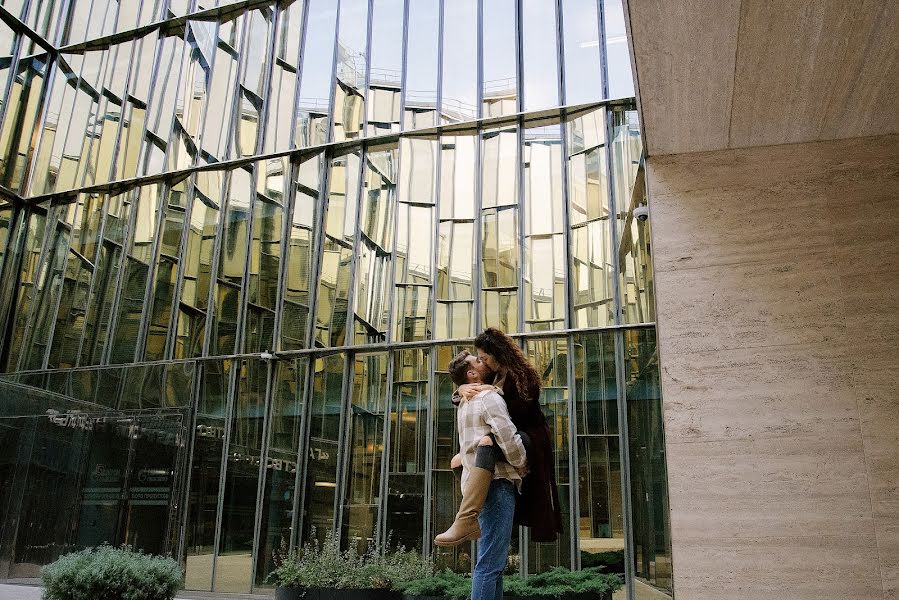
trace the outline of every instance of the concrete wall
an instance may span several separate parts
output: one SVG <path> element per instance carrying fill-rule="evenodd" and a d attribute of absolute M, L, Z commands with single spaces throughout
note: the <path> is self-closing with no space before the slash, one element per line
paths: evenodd
<path fill-rule="evenodd" d="M 899 135 L 839 141 L 654 157 L 647 162 L 658 307 L 658 325 L 668 457 L 675 596 L 679 600 L 786 599 L 899 600 Z"/>

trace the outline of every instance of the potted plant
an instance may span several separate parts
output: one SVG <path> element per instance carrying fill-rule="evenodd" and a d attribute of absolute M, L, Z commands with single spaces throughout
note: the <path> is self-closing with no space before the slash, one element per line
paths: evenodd
<path fill-rule="evenodd" d="M 183 573 L 176 561 L 167 557 L 153 556 L 131 551 L 130 547 L 113 548 L 107 544 L 64 555 L 41 570 L 41 576 L 44 587 L 43 600 L 80 600 L 140 598 L 144 600 L 171 600 L 183 584 Z"/>
<path fill-rule="evenodd" d="M 403 600 L 467 600 L 471 593 L 471 579 L 447 569 L 433 575 L 406 581 L 398 586 L 403 595 Z"/>
<path fill-rule="evenodd" d="M 327 533 L 323 542 L 318 541 L 313 530 L 312 541 L 307 543 L 299 553 L 289 552 L 276 556 L 276 568 L 268 579 L 276 584 L 276 600 L 399 600 L 398 588 L 407 580 L 425 577 L 433 573 L 433 563 L 416 552 L 408 551 L 401 547 L 382 553 L 371 542 L 364 553 L 358 553 L 358 540 L 354 540 L 346 550 L 341 551 L 338 537 L 332 532 Z"/>
<path fill-rule="evenodd" d="M 603 567 L 596 567 L 575 571 L 571 571 L 562 567 L 556 567 L 546 572 L 523 578 L 517 575 L 504 578 L 504 596 L 520 600 L 547 600 L 551 599 L 566 600 L 611 600 L 613 592 L 623 585 L 623 580 L 620 575 L 602 573 Z"/>

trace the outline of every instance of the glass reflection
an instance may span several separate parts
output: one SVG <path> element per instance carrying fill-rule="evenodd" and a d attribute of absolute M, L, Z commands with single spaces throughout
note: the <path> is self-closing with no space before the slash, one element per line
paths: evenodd
<path fill-rule="evenodd" d="M 516 0 L 491 0 L 482 4 L 482 38 L 483 50 L 482 71 L 483 75 L 482 96 L 482 117 L 491 117 L 518 112 L 518 79 L 517 4 Z M 536 39 L 528 42 L 535 43 Z"/>
<path fill-rule="evenodd" d="M 439 25 L 440 21 L 440 0 L 418 0 L 408 3 L 408 25 L 406 34 L 407 46 L 403 125 L 405 130 L 429 127 L 437 124 L 438 64 L 438 48 L 440 41 Z M 375 76 L 373 71 L 372 81 L 374 84 Z"/>
<path fill-rule="evenodd" d="M 335 45 L 337 13 L 337 3 L 332 0 L 308 0 L 306 32 L 303 54 L 303 61 L 298 94 L 299 98 L 296 115 L 294 145 L 300 147 L 324 143 L 328 136 L 328 117 L 330 106 L 333 61 L 328 60 L 328 56 L 333 56 Z"/>
<path fill-rule="evenodd" d="M 559 84 L 557 34 L 556 3 L 539 0 L 522 0 L 521 10 L 523 87 L 522 85 L 523 109 L 527 111 L 536 110 L 559 105 Z"/>
<path fill-rule="evenodd" d="M 340 4 L 334 96 L 333 127 L 332 141 L 340 141 L 357 138 L 361 135 L 365 116 L 365 103 L 366 77 L 368 66 L 367 44 L 368 0 L 343 0 Z"/>
<path fill-rule="evenodd" d="M 449 123 L 474 119 L 478 113 L 478 0 L 456 0 L 443 3 L 443 28 L 442 95 L 440 101 L 440 123 Z"/>
<path fill-rule="evenodd" d="M 569 105 L 577 105 L 603 97 L 602 66 L 600 57 L 599 12 L 596 0 L 561 0 L 563 29 L 565 88 L 565 103 Z"/>

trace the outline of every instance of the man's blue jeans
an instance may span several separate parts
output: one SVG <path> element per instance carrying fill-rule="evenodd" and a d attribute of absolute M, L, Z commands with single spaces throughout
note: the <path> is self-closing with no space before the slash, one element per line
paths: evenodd
<path fill-rule="evenodd" d="M 503 596 L 502 587 L 502 575 L 507 563 L 513 524 L 515 505 L 515 487 L 508 479 L 495 479 L 491 484 L 484 507 L 479 516 L 481 535 L 478 545 L 478 556 L 472 579 L 472 600 L 501 600 Z"/>

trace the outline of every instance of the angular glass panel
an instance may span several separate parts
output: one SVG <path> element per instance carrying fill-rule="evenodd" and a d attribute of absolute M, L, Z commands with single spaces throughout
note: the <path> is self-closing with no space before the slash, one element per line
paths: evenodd
<path fill-rule="evenodd" d="M 600 57 L 600 44 L 597 0 L 562 0 L 563 44 L 564 48 L 565 104 L 574 105 L 603 99 L 602 67 Z"/>
<path fill-rule="evenodd" d="M 268 107 L 264 152 L 277 152 L 289 149 L 292 144 L 292 122 L 294 114 L 294 103 L 298 80 L 299 52 L 303 29 L 304 0 L 286 3 L 288 5 L 281 8 L 278 18 L 279 23 L 275 45 L 275 59 L 272 70 L 270 89 L 267 95 Z"/>
<path fill-rule="evenodd" d="M 41 253 L 46 234 L 47 218 L 44 208 L 32 211 L 28 218 L 26 236 L 24 241 L 19 283 L 15 303 L 14 322 L 13 329 L 9 337 L 8 356 L 5 371 L 15 371 L 24 346 L 25 331 L 36 294 L 36 290 L 39 280 Z"/>
<path fill-rule="evenodd" d="M 367 135 L 377 135 L 400 130 L 400 103 L 401 95 L 404 4 L 403 0 L 374 0 L 372 16 L 370 77 L 367 94 L 367 116 L 368 124 Z M 435 68 L 431 73 L 437 73 Z"/>
<path fill-rule="evenodd" d="M 58 180 L 63 176 L 63 154 L 69 123 L 72 118 L 72 112 L 78 92 L 78 76 L 68 68 L 65 62 L 60 62 L 55 72 L 53 90 L 47 102 L 47 114 L 44 120 L 39 147 L 36 152 L 34 177 L 30 187 L 30 194 L 35 195 L 51 192 L 56 189 Z M 67 179 L 74 179 L 73 168 L 68 168 L 69 175 Z M 66 185 L 71 188 L 71 180 Z"/>
<path fill-rule="evenodd" d="M 542 122 L 526 123 L 522 153 L 524 180 L 524 210 L 525 260 L 524 269 L 525 331 L 560 329 L 565 328 L 565 254 L 563 213 L 564 205 L 563 197 L 561 128 L 559 124 L 546 125 Z"/>
<path fill-rule="evenodd" d="M 174 32 L 161 41 L 156 58 L 154 69 L 156 75 L 152 92 L 148 91 L 149 103 L 146 115 L 146 138 L 143 142 L 139 170 L 139 174 L 152 174 L 160 172 L 164 169 L 163 160 L 172 128 L 178 91 L 178 81 L 185 53 L 190 51 L 190 47 Z M 200 27 L 199 22 L 190 27 Z M 138 76 L 133 79 L 144 79 Z"/>
<path fill-rule="evenodd" d="M 430 467 L 426 463 L 427 432 L 429 420 L 429 349 L 409 349 L 394 352 L 393 396 L 390 414 L 390 444 L 387 469 L 386 530 L 392 542 L 410 549 L 419 549 L 423 548 L 425 489 L 425 477 Z"/>
<path fill-rule="evenodd" d="M 521 8 L 522 24 L 522 60 L 523 78 L 522 93 L 524 110 L 531 111 L 559 105 L 559 78 L 558 61 L 556 3 L 542 0 L 523 0 Z"/>
<path fill-rule="evenodd" d="M 518 130 L 516 126 L 509 126 L 504 128 L 488 130 L 482 134 L 482 208 L 487 208 L 516 205 L 518 201 Z"/>
<path fill-rule="evenodd" d="M 6 103 L 3 124 L 0 130 L 0 183 L 13 190 L 18 190 L 34 149 L 35 136 L 29 135 L 37 126 L 41 107 L 44 98 L 48 67 L 50 59 L 47 54 L 27 55 L 33 48 L 23 46 L 23 56 L 17 64 L 17 68 Z"/>
<path fill-rule="evenodd" d="M 321 346 L 340 346 L 346 342 L 346 325 L 348 314 L 348 306 L 357 219 L 357 211 L 360 171 L 360 156 L 355 152 L 331 159 L 328 194 L 318 290 L 315 329 L 315 344 Z"/>
<path fill-rule="evenodd" d="M 211 590 L 220 478 L 223 459 L 226 424 L 225 419 L 232 361 L 209 361 L 203 363 L 201 380 L 199 388 L 196 423 L 191 464 L 189 496 L 187 502 L 187 521 L 185 529 L 185 588 L 193 590 Z"/>
<path fill-rule="evenodd" d="M 350 408 L 346 416 L 346 444 L 349 449 L 346 474 L 341 536 L 341 544 L 346 546 L 356 542 L 358 552 L 365 552 L 369 544 L 375 541 L 379 522 L 381 495 L 381 468 L 384 449 L 384 437 L 387 406 L 387 391 L 388 353 L 356 355 L 351 389 Z"/>
<path fill-rule="evenodd" d="M 239 168 L 230 172 L 230 181 L 227 207 L 223 222 L 218 274 L 215 293 L 216 301 L 212 322 L 212 334 L 209 351 L 209 355 L 230 354 L 236 351 L 238 322 L 244 277 L 244 270 L 247 264 L 249 246 L 251 198 L 254 193 L 251 171 L 247 168 Z"/>
<path fill-rule="evenodd" d="M 478 117 L 478 0 L 457 0 L 444 3 L 443 37 L 442 92 L 439 123 L 448 123 L 471 120 Z M 490 61 L 485 55 L 485 62 Z"/>
<path fill-rule="evenodd" d="M 618 247 L 620 278 L 619 282 L 624 323 L 630 324 L 655 322 L 655 297 L 653 263 L 651 253 L 651 246 L 650 222 L 637 220 L 633 215 L 634 207 L 647 205 L 645 174 L 641 167 L 628 205 L 618 212 L 625 217 L 619 221 L 621 233 Z"/>
<path fill-rule="evenodd" d="M 505 207 L 501 209 L 484 209 L 482 219 L 483 232 L 482 239 L 482 285 L 484 289 L 495 288 L 518 288 L 519 266 L 518 219 L 518 207 Z"/>
<path fill-rule="evenodd" d="M 525 343 L 525 353 L 541 378 L 540 404 L 550 430 L 555 473 L 562 516 L 563 532 L 554 543 L 528 543 L 528 573 L 539 573 L 556 566 L 572 567 L 571 547 L 571 534 L 569 526 L 571 513 L 571 484 L 569 470 L 569 413 L 568 402 L 570 385 L 568 379 L 568 344 L 565 338 L 529 340 Z"/>
<path fill-rule="evenodd" d="M 629 451 L 634 553 L 634 571 L 637 578 L 670 595 L 672 591 L 671 548 L 666 460 L 657 341 L 655 329 L 624 330 L 625 375 L 628 428 L 628 447 Z"/>
<path fill-rule="evenodd" d="M 437 124 L 438 64 L 438 46 L 440 42 L 439 22 L 440 18 L 440 0 L 418 0 L 408 4 L 406 75 L 404 101 L 403 130 L 431 127 Z M 375 72 L 372 72 L 372 84 L 376 81 Z"/>
<path fill-rule="evenodd" d="M 209 90 L 209 105 L 206 114 L 202 136 L 202 150 L 210 156 L 207 162 L 231 158 L 234 154 L 228 149 L 229 136 L 234 128 L 234 116 L 235 98 L 238 93 L 239 49 L 242 45 L 243 17 L 238 17 L 236 21 L 222 23 L 219 27 L 217 35 L 213 33 L 215 24 L 209 24 L 209 31 L 203 35 L 211 35 L 216 41 L 214 68 Z"/>
<path fill-rule="evenodd" d="M 516 290 L 483 290 L 482 295 L 482 328 L 495 327 L 507 332 L 518 332 L 518 295 Z"/>
<path fill-rule="evenodd" d="M 282 305 L 281 338 L 280 342 L 282 350 L 293 350 L 305 348 L 307 344 L 307 334 L 310 309 L 310 292 L 312 288 L 313 249 L 314 231 L 321 208 L 319 196 L 321 173 L 324 160 L 322 153 L 305 159 L 295 170 L 294 192 L 287 243 L 286 267 Z"/>
<path fill-rule="evenodd" d="M 239 99 L 239 115 L 229 156 L 249 156 L 255 154 L 261 132 L 259 121 L 268 90 L 265 88 L 267 75 L 271 69 L 270 59 L 273 12 L 272 8 L 267 7 L 262 9 L 249 12 L 246 17 L 247 23 L 246 42 L 242 51 L 244 64 Z"/>
<path fill-rule="evenodd" d="M 389 315 L 389 299 L 393 244 L 393 217 L 396 205 L 397 149 L 395 145 L 370 147 L 366 155 L 360 211 L 359 224 L 361 235 L 355 269 L 356 284 L 355 299 L 354 339 L 357 344 L 386 341 Z"/>
<path fill-rule="evenodd" d="M 116 161 L 114 179 L 123 179 L 137 176 L 141 146 L 145 134 L 150 77 L 131 76 L 121 119 L 121 131 Z M 134 41 L 135 47 L 131 59 L 130 70 L 133 74 L 152 71 L 157 47 L 157 34 L 154 32 Z"/>
<path fill-rule="evenodd" d="M 265 585 L 269 574 L 275 569 L 274 556 L 283 547 L 290 547 L 294 536 L 297 466 L 297 462 L 302 432 L 302 408 L 305 404 L 308 359 L 304 357 L 290 361 L 280 361 L 275 364 L 276 371 L 272 403 L 263 493 L 259 551 L 256 560 L 255 585 Z"/>
<path fill-rule="evenodd" d="M 513 114 L 518 111 L 518 75 L 517 70 L 518 42 L 516 33 L 517 11 L 517 0 L 491 0 L 483 3 L 482 30 L 483 53 L 482 66 L 483 74 L 482 97 L 482 117 L 500 116 L 506 114 Z M 528 43 L 536 43 L 533 39 Z"/>
<path fill-rule="evenodd" d="M 337 495 L 337 475 L 339 462 L 342 458 L 339 444 L 343 402 L 343 390 L 345 355 L 341 353 L 315 359 L 311 395 L 308 411 L 309 429 L 308 443 L 305 449 L 304 494 L 302 506 L 302 543 L 313 539 L 313 527 L 315 539 L 322 541 L 326 533 L 333 530 L 335 525 L 335 507 Z"/>
<path fill-rule="evenodd" d="M 368 62 L 367 48 L 368 0 L 343 0 L 340 7 L 338 34 L 332 141 L 340 141 L 358 138 L 362 133 L 365 115 L 365 91 Z"/>
<path fill-rule="evenodd" d="M 204 21 L 188 21 L 186 28 L 187 46 L 175 105 L 174 120 L 176 145 L 170 157 L 169 169 L 184 169 L 193 165 L 197 157 L 200 128 L 204 111 L 209 100 L 208 90 L 212 68 L 212 57 L 209 47 L 209 37 L 214 31 L 214 24 Z"/>
<path fill-rule="evenodd" d="M 604 0 L 603 4 L 605 31 L 605 47 L 608 76 L 608 98 L 620 98 L 631 97 L 635 95 L 626 30 L 624 11 L 622 0 Z"/>
<path fill-rule="evenodd" d="M 214 590 L 220 592 L 249 593 L 252 583 L 252 565 L 255 516 L 257 508 L 257 489 L 260 483 L 260 479 L 266 407 L 267 363 L 260 360 L 244 360 L 239 362 L 238 382 L 230 431 L 227 468 L 224 483 L 224 499 L 222 507 L 220 541 L 216 559 Z"/>
<path fill-rule="evenodd" d="M 325 143 L 328 137 L 328 121 L 332 83 L 332 75 L 333 61 L 328 58 L 333 56 L 335 46 L 337 11 L 337 3 L 332 0 L 308 0 L 306 33 L 303 51 L 303 58 L 294 136 L 294 146 L 301 147 Z"/>

